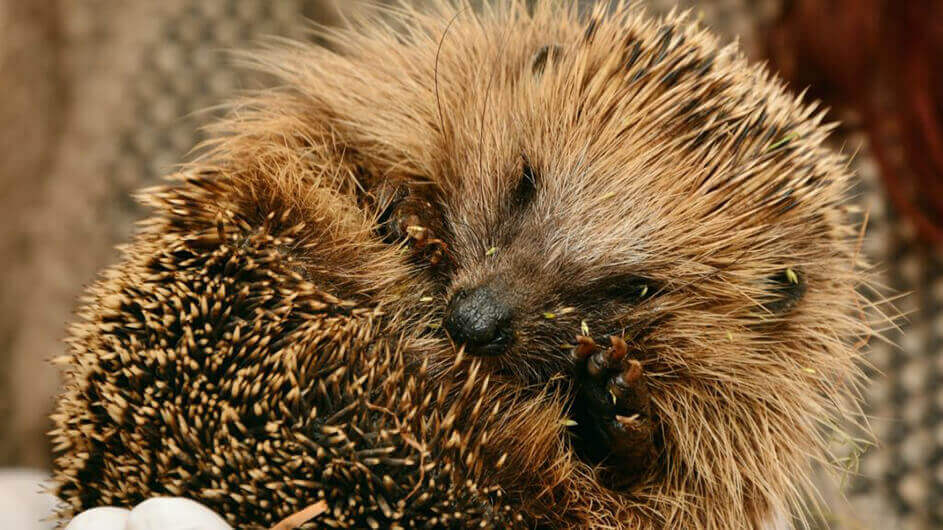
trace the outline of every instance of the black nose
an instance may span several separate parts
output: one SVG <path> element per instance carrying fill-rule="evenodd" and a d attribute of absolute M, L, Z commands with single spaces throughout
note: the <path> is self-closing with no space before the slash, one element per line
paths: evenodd
<path fill-rule="evenodd" d="M 455 294 L 449 304 L 444 324 L 449 336 L 459 345 L 464 344 L 469 353 L 475 355 L 496 355 L 505 351 L 511 340 L 511 307 L 499 300 L 490 287 L 480 287 L 467 291 L 461 291 Z"/>

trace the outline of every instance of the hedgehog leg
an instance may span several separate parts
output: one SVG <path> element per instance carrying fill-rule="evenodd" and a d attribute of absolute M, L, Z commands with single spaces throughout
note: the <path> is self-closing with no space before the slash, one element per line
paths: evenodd
<path fill-rule="evenodd" d="M 378 219 L 380 235 L 389 243 L 407 242 L 417 255 L 432 265 L 437 265 L 447 257 L 448 246 L 441 238 L 444 232 L 441 214 L 429 192 L 423 192 L 404 182 L 390 179 L 380 183 L 374 193 L 381 212 Z"/>
<path fill-rule="evenodd" d="M 622 488 L 635 483 L 655 459 L 654 431 L 649 393 L 643 367 L 639 361 L 628 357 L 628 345 L 619 337 L 610 337 L 611 347 L 601 349 L 592 338 L 579 336 L 573 354 L 576 364 L 577 395 L 573 407 L 577 450 L 594 463 L 602 464 L 600 478 L 612 488 Z"/>

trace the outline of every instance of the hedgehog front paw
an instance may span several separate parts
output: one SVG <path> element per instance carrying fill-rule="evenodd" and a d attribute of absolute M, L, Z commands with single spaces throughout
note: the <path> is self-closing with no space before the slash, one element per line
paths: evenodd
<path fill-rule="evenodd" d="M 575 421 L 576 447 L 593 462 L 602 464 L 600 477 L 611 487 L 620 488 L 635 482 L 653 461 L 655 456 L 654 431 L 649 392 L 644 369 L 639 361 L 628 356 L 628 345 L 619 337 L 611 336 L 609 348 L 600 347 L 591 337 L 577 336 L 577 343 L 572 352 L 576 370 L 577 393 L 573 411 Z"/>
<path fill-rule="evenodd" d="M 442 230 L 441 216 L 432 201 L 414 191 L 406 184 L 391 182 L 384 182 L 377 191 L 377 197 L 382 209 L 379 218 L 379 229 L 384 239 L 391 243 L 406 241 L 417 255 L 432 265 L 437 265 L 447 258 L 448 246 L 440 237 Z"/>

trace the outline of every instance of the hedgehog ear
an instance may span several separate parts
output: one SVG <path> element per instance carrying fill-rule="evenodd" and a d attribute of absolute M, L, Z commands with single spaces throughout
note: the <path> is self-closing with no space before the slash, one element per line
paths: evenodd
<path fill-rule="evenodd" d="M 770 286 L 768 296 L 762 303 L 763 309 L 775 315 L 784 314 L 793 309 L 805 294 L 806 288 L 805 275 L 791 268 L 787 268 L 768 278 L 766 283 Z"/>
<path fill-rule="evenodd" d="M 563 47 L 555 44 L 542 46 L 534 55 L 531 61 L 531 72 L 535 77 L 539 77 L 544 71 L 548 63 L 559 59 L 563 52 Z"/>

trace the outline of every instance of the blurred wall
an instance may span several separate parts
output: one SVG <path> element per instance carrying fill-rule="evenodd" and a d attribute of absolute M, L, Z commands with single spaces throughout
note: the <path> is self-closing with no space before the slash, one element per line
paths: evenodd
<path fill-rule="evenodd" d="M 27 218 L 40 202 L 39 196 L 53 164 L 51 145 L 57 143 L 58 134 L 57 118 L 66 98 L 64 87 L 56 78 L 61 69 L 55 43 L 61 36 L 54 4 L 50 2 L 33 4 L 3 0 L 0 4 L 0 91 L 5 96 L 0 107 L 0 193 L 0 222 L 5 227 L 0 233 L 0 264 L 5 276 L 0 289 L 0 426 L 0 462 L 7 463 L 15 459 L 12 440 L 19 430 L 11 426 L 19 400 L 13 398 L 11 365 L 26 362 L 21 355 L 13 355 L 14 344 L 23 321 L 23 309 L 20 303 L 28 292 L 26 288 L 27 254 L 33 243 L 28 235 L 30 224 Z M 47 402 L 41 394 L 37 399 Z M 42 407 L 33 414 L 41 414 Z"/>
<path fill-rule="evenodd" d="M 78 295 L 100 269 L 116 259 L 115 245 L 128 239 L 135 221 L 144 214 L 129 196 L 132 191 L 155 182 L 173 169 L 200 138 L 199 127 L 213 118 L 205 109 L 222 102 L 239 89 L 262 85 L 263 81 L 233 67 L 225 51 L 249 47 L 262 36 L 275 35 L 303 38 L 310 22 L 337 23 L 340 6 L 350 10 L 353 3 L 310 0 L 171 0 L 136 2 L 113 0 L 0 0 L 0 155 L 0 263 L 5 274 L 0 286 L 0 427 L 0 465 L 47 465 L 50 451 L 44 435 L 59 376 L 47 361 L 64 350 L 61 340 Z"/>

